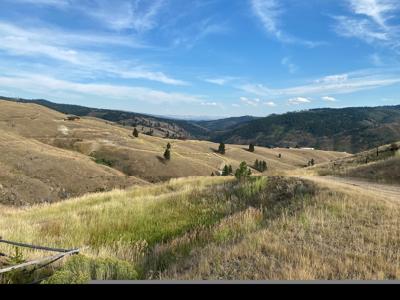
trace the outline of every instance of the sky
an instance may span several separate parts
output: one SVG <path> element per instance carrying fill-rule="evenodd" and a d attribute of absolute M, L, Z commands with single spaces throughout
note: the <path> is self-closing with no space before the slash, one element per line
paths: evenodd
<path fill-rule="evenodd" d="M 315 108 L 334 107 L 395 105 L 400 104 L 400 0 L 116 0 L 0 0 L 0 95 L 33 99 L 45 99 L 56 102 L 161 115 L 223 117 L 249 115 L 260 116 Z"/>

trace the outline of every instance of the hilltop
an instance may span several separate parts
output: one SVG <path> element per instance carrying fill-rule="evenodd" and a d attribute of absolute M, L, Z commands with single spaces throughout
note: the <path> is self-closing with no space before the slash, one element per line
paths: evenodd
<path fill-rule="evenodd" d="M 153 183 L 179 177 L 196 176 L 207 176 L 222 169 L 226 163 L 236 169 L 243 160 L 252 166 L 257 159 L 267 161 L 268 170 L 263 173 L 269 175 L 306 166 L 308 161 L 313 158 L 318 163 L 324 162 L 346 156 L 346 153 L 312 150 L 269 148 L 257 147 L 254 153 L 247 151 L 248 146 L 238 145 L 226 145 L 226 155 L 221 155 L 216 152 L 218 144 L 206 141 L 188 140 L 176 140 L 141 134 L 135 139 L 132 134 L 133 128 L 91 117 L 84 117 L 74 121 L 65 120 L 66 115 L 36 104 L 5 101 L 0 101 L 0 138 L 4 141 L 1 145 L 2 155 L 0 159 L 2 170 L 1 202 L 7 204 L 24 204 L 42 202 L 52 202 L 90 192 L 126 187 L 133 184 Z M 166 162 L 162 156 L 168 142 L 172 145 L 172 159 Z M 253 170 L 254 175 L 260 172 Z"/>
<path fill-rule="evenodd" d="M 224 132 L 216 133 L 214 139 L 223 140 L 230 143 L 254 143 L 265 146 L 296 147 L 314 147 L 320 149 L 339 151 L 345 151 L 351 153 L 355 153 L 400 140 L 400 105 L 398 106 L 366 107 L 334 109 L 314 109 L 306 111 L 292 112 L 280 115 L 273 115 L 241 124 Z"/>
<path fill-rule="evenodd" d="M 196 121 L 171 119 L 124 111 L 90 108 L 81 106 L 65 104 L 59 104 L 44 100 L 30 100 L 7 98 L 2 97 L 4 100 L 39 104 L 63 113 L 74 114 L 80 116 L 91 116 L 114 122 L 126 126 L 137 126 L 143 133 L 150 133 L 155 136 L 177 139 L 197 139 L 236 144 L 246 144 L 253 143 L 260 146 L 269 147 L 310 147 L 325 150 L 355 153 L 385 144 L 400 140 L 400 106 L 362 107 L 354 107 L 335 109 L 328 108 L 291 112 L 279 115 L 275 114 L 263 118 L 248 116 L 228 118 L 208 121 Z"/>

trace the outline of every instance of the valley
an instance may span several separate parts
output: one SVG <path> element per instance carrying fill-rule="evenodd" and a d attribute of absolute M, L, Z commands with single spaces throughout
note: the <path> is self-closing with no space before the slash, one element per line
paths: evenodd
<path fill-rule="evenodd" d="M 220 144 L 202 140 L 178 139 L 147 135 L 141 132 L 135 138 L 132 127 L 90 116 L 75 118 L 37 104 L 8 101 L 0 101 L 0 236 L 9 240 L 64 249 L 80 249 L 78 254 L 31 272 L 12 272 L 0 277 L 0 283 L 22 283 L 39 282 L 47 284 L 72 283 L 86 283 L 92 280 L 316 280 L 342 279 L 346 280 L 399 279 L 400 233 L 400 192 L 397 175 L 399 144 L 393 143 L 355 154 L 302 148 L 268 148 L 257 146 L 251 152 L 249 145 L 225 144 L 224 154 L 219 151 Z M 41 250 L 23 249 L 0 243 L 0 269 L 20 263 L 42 258 Z M 233 176 L 244 162 L 251 171 L 251 176 L 242 178 Z M 233 171 L 227 176 L 218 176 L 229 164 Z M 259 171 L 254 161 L 265 162 L 267 169 Z M 168 143 L 172 152 L 169 160 L 163 155 Z"/>

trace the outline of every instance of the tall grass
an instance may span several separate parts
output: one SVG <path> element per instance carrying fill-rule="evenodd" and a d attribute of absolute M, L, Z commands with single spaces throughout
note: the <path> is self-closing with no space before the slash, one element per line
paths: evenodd
<path fill-rule="evenodd" d="M 350 279 L 399 278 L 400 239 L 398 206 L 354 193 L 322 189 L 309 182 L 293 178 L 271 177 L 256 177 L 244 182 L 238 182 L 231 178 L 208 177 L 173 180 L 165 184 L 135 188 L 127 191 L 117 191 L 97 194 L 50 205 L 43 205 L 25 209 L 6 208 L 0 211 L 0 235 L 8 239 L 42 245 L 68 248 L 83 247 L 81 254 L 52 267 L 52 275 L 46 283 L 82 283 L 94 279 L 337 279 Z M 44 254 L 37 251 L 23 250 L 27 260 Z M 0 252 L 11 253 L 12 248 L 0 245 Z"/>

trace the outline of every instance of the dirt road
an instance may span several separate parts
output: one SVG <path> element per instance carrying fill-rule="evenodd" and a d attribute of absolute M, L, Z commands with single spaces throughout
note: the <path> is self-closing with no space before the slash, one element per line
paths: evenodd
<path fill-rule="evenodd" d="M 337 177 L 329 176 L 300 176 L 302 178 L 314 181 L 319 183 L 326 184 L 331 184 L 333 183 L 345 187 L 350 187 L 370 192 L 377 196 L 392 200 L 400 201 L 400 186 L 383 184 L 376 183 L 360 180 L 362 179 L 348 178 Z"/>

